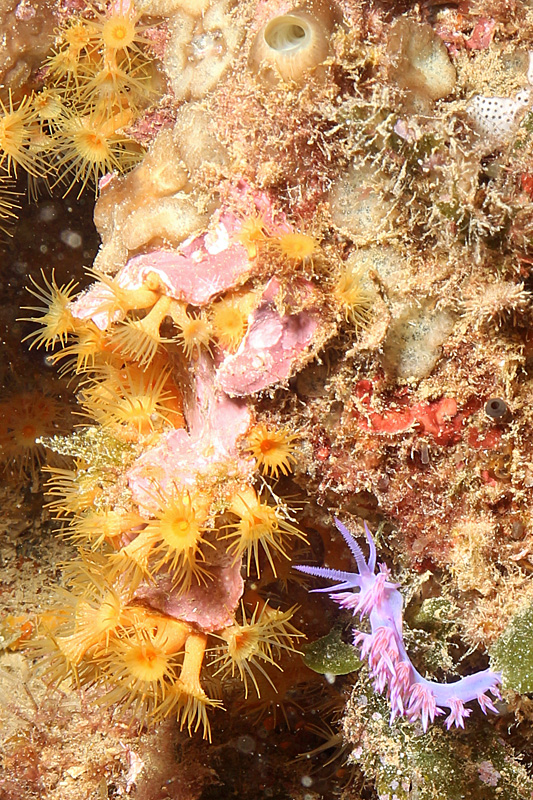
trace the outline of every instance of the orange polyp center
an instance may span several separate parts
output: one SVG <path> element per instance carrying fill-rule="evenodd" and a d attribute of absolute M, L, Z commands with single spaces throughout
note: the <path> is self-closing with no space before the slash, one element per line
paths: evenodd
<path fill-rule="evenodd" d="M 73 26 L 65 32 L 65 39 L 66 43 L 76 49 L 81 50 L 89 44 L 90 40 L 90 32 L 86 25 L 81 23 Z"/>
<path fill-rule="evenodd" d="M 257 649 L 257 636 L 252 629 L 237 629 L 237 631 L 228 637 L 228 649 L 233 658 L 240 660 L 247 660 Z"/>
<path fill-rule="evenodd" d="M 152 645 L 143 643 L 132 647 L 124 656 L 124 661 L 130 673 L 135 679 L 147 682 L 162 680 L 167 670 L 167 657 L 159 650 Z"/>
<path fill-rule="evenodd" d="M 102 161 L 106 156 L 108 152 L 107 142 L 101 134 L 93 133 L 89 133 L 85 135 L 86 151 L 86 157 L 90 160 L 97 162 Z"/>
<path fill-rule="evenodd" d="M 191 340 L 196 342 L 200 342 L 204 339 L 206 334 L 206 330 L 205 323 L 200 319 L 193 319 L 188 327 L 187 335 Z"/>
<path fill-rule="evenodd" d="M 193 519 L 189 518 L 184 514 L 180 515 L 178 511 L 175 516 L 173 515 L 166 519 L 161 519 L 160 531 L 161 537 L 167 545 L 177 551 L 183 551 L 194 547 L 199 537 L 199 530 Z"/>
<path fill-rule="evenodd" d="M 175 520 L 172 526 L 172 532 L 176 535 L 181 536 L 185 535 L 188 530 L 189 526 L 187 521 L 183 519 L 179 520 Z"/>
<path fill-rule="evenodd" d="M 34 440 L 36 436 L 37 432 L 35 426 L 28 424 L 23 427 L 21 431 L 22 437 L 29 440 Z"/>
<path fill-rule="evenodd" d="M 125 18 L 112 18 L 103 25 L 102 37 L 105 45 L 111 48 L 124 48 L 131 44 L 135 36 L 135 28 L 133 24 Z"/>
<path fill-rule="evenodd" d="M 244 326 L 244 321 L 242 315 L 236 310 L 230 309 L 218 318 L 219 328 L 221 328 L 223 333 L 230 337 L 242 334 Z"/>
<path fill-rule="evenodd" d="M 260 447 L 261 452 L 265 454 L 269 452 L 277 447 L 277 443 L 272 440 L 271 440 L 266 439 L 261 442 Z"/>
<path fill-rule="evenodd" d="M 147 395 L 134 398 L 126 398 L 117 404 L 120 409 L 122 417 L 124 420 L 138 428 L 141 433 L 146 433 L 150 427 L 150 420 L 152 409 L 151 398 Z"/>
<path fill-rule="evenodd" d="M 288 233 L 280 236 L 280 247 L 283 254 L 290 259 L 303 260 L 312 255 L 316 249 L 316 245 L 315 241 L 312 237 L 305 234 L 295 233 Z"/>
<path fill-rule="evenodd" d="M 101 634 L 115 629 L 119 623 L 120 615 L 120 605 L 116 599 L 111 597 L 103 602 L 98 610 L 94 620 L 94 625 L 95 633 Z"/>
<path fill-rule="evenodd" d="M 278 524 L 277 518 L 274 509 L 266 505 L 263 505 L 258 502 L 257 507 L 248 511 L 242 518 L 241 526 L 244 526 L 246 530 L 246 537 L 251 540 L 256 539 L 260 539 L 277 530 Z"/>

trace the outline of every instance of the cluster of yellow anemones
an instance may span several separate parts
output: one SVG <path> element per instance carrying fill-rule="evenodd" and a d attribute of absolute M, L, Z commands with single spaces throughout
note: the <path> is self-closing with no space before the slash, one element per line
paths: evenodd
<path fill-rule="evenodd" d="M 156 96 L 157 72 L 144 31 L 149 27 L 139 24 L 141 15 L 129 4 L 111 4 L 103 15 L 91 4 L 78 16 L 72 16 L 56 32 L 55 44 L 44 66 L 46 85 L 39 91 L 0 101 L 0 184 L 5 186 L 0 203 L 0 221 L 13 215 L 14 200 L 10 195 L 8 178 L 17 176 L 19 168 L 30 177 L 30 194 L 36 194 L 37 179 L 45 179 L 51 187 L 61 183 L 65 194 L 76 186 L 79 195 L 89 183 L 96 188 L 100 177 L 115 170 L 120 173 L 132 167 L 145 152 L 128 134 L 128 129 Z"/>
<path fill-rule="evenodd" d="M 174 375 L 192 368 L 203 350 L 221 344 L 224 316 L 235 311 L 237 315 L 257 301 L 255 292 L 236 291 L 235 296 L 221 297 L 198 314 L 170 296 L 154 272 L 136 289 L 125 289 L 116 279 L 95 273 L 94 307 L 100 326 L 80 315 L 75 283 L 59 286 L 53 276 L 28 288 L 35 301 L 28 319 L 40 327 L 28 335 L 32 345 L 49 351 L 49 359 L 78 382 L 77 397 L 87 427 L 53 445 L 77 458 L 69 467 L 49 467 L 49 509 L 62 523 L 60 534 L 78 547 L 79 555 L 66 572 L 67 589 L 42 649 L 47 651 L 50 677 L 59 680 L 70 674 L 80 683 L 102 687 L 102 703 L 117 704 L 147 725 L 173 713 L 190 732 L 200 728 L 209 737 L 208 709 L 222 704 L 216 693 L 206 694 L 202 674 L 205 668 L 218 683 L 226 676 L 240 679 L 245 699 L 252 685 L 259 693 L 256 671 L 272 684 L 269 669 L 276 671 L 278 653 L 293 650 L 298 633 L 290 622 L 294 609 L 279 612 L 257 596 L 251 615 L 228 625 L 226 616 L 215 630 L 158 612 L 136 594 L 162 582 L 179 607 L 191 598 L 199 605 L 217 583 L 217 570 L 229 569 L 240 591 L 240 564 L 248 577 L 261 581 L 265 573 L 275 576 L 298 542 L 305 541 L 284 503 L 266 488 L 266 478 L 289 474 L 295 462 L 295 435 L 262 423 L 255 424 L 242 444 L 253 458 L 243 460 L 249 467 L 244 478 L 216 470 L 190 486 L 167 478 L 159 483 L 157 473 L 148 475 L 148 506 L 136 504 L 120 476 L 136 457 L 167 441 L 166 436 L 183 427 L 182 390 Z M 209 636 L 216 637 L 215 658 L 210 657 Z M 254 472 L 264 485 L 261 492 L 254 487 Z M 73 441 L 84 443 L 78 451 Z"/>

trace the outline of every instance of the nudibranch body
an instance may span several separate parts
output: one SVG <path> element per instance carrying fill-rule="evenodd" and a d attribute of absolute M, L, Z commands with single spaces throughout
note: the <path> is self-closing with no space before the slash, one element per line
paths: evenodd
<path fill-rule="evenodd" d="M 376 547 L 365 521 L 365 529 L 369 546 L 369 558 L 366 562 L 363 552 L 349 531 L 339 520 L 335 520 L 337 527 L 348 545 L 357 564 L 358 572 L 348 572 L 305 566 L 296 566 L 299 571 L 318 577 L 339 581 L 335 586 L 314 591 L 329 592 L 331 598 L 342 607 L 350 609 L 361 618 L 368 617 L 371 633 L 354 632 L 354 644 L 361 647 L 361 656 L 367 660 L 376 693 L 385 691 L 391 704 L 391 725 L 396 717 L 403 716 L 410 721 L 421 720 L 424 732 L 437 715 L 441 715 L 449 708 L 445 726 L 464 727 L 464 720 L 472 713 L 465 703 L 477 700 L 484 714 L 489 710 L 497 713 L 497 709 L 487 693 L 500 697 L 498 686 L 501 682 L 501 674 L 488 669 L 474 673 L 450 684 L 426 680 L 414 667 L 405 648 L 402 631 L 403 625 L 402 614 L 403 600 L 397 584 L 390 580 L 390 571 L 385 564 L 379 564 L 376 573 Z"/>

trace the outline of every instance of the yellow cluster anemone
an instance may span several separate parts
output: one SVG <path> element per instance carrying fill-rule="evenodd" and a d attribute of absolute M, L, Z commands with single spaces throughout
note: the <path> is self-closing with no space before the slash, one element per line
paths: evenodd
<path fill-rule="evenodd" d="M 362 269 L 353 269 L 347 264 L 342 270 L 333 288 L 333 297 L 341 315 L 358 330 L 367 326 L 371 320 L 376 298 L 374 293 L 370 289 L 367 276 Z"/>
<path fill-rule="evenodd" d="M 277 658 L 282 650 L 296 653 L 295 641 L 303 636 L 290 622 L 296 607 L 283 612 L 273 608 L 259 598 L 249 619 L 247 617 L 244 603 L 241 603 L 241 612 L 242 622 L 237 622 L 220 632 L 219 636 L 225 642 L 216 648 L 213 663 L 217 668 L 215 675 L 221 674 L 233 677 L 238 674 L 243 685 L 245 700 L 248 696 L 250 680 L 259 698 L 260 691 L 255 672 L 259 672 L 271 686 L 275 687 L 264 665 L 270 665 L 281 670 Z"/>
<path fill-rule="evenodd" d="M 17 178 L 17 172 L 20 168 L 32 176 L 37 177 L 46 173 L 47 169 L 46 162 L 38 147 L 39 133 L 39 127 L 36 112 L 32 105 L 33 95 L 24 95 L 19 101 L 14 101 L 10 91 L 7 104 L 0 100 L 0 166 L 5 167 L 9 175 Z"/>
<path fill-rule="evenodd" d="M 239 231 L 235 238 L 246 250 L 249 258 L 253 259 L 258 255 L 260 247 L 267 241 L 267 224 L 265 215 L 255 212 L 248 216 L 244 217 Z"/>
<path fill-rule="evenodd" d="M 51 357 L 52 364 L 61 363 L 60 374 L 72 373 L 77 376 L 95 370 L 97 366 L 105 364 L 106 354 L 110 353 L 109 341 L 104 331 L 89 321 L 83 328 L 79 327 L 74 331 L 70 343 L 54 353 Z M 33 343 L 37 343 L 35 337 Z"/>
<path fill-rule="evenodd" d="M 98 310 L 113 319 L 116 312 L 126 319 L 111 324 L 108 330 L 98 327 L 90 320 L 79 319 L 73 315 L 72 306 L 77 285 L 74 281 L 59 287 L 52 272 L 51 280 L 43 275 L 44 287 L 33 279 L 28 291 L 43 305 L 26 307 L 35 315 L 23 319 L 40 326 L 25 337 L 32 347 L 42 347 L 47 351 L 62 346 L 51 355 L 52 363 L 61 363 L 61 371 L 81 376 L 80 402 L 87 416 L 128 440 L 149 435 L 165 426 L 181 427 L 183 423 L 180 392 L 161 356 L 162 346 L 171 340 L 161 336 L 160 327 L 177 302 L 156 291 L 160 283 L 151 274 L 138 290 L 124 290 L 110 277 L 100 281 L 104 291 Z"/>
<path fill-rule="evenodd" d="M 82 548 L 88 547 L 92 550 L 99 550 L 105 543 L 118 550 L 120 539 L 123 535 L 137 526 L 144 525 L 144 518 L 134 511 L 122 511 L 104 507 L 100 508 L 90 507 L 74 517 L 68 526 L 60 531 L 61 535 Z"/>
<path fill-rule="evenodd" d="M 251 429 L 247 435 L 248 449 L 256 460 L 258 466 L 264 474 L 277 478 L 279 474 L 288 475 L 296 462 L 294 451 L 294 443 L 298 436 L 283 428 L 277 429 L 264 423 L 259 423 Z"/>
<path fill-rule="evenodd" d="M 117 326 L 112 336 L 111 342 L 114 350 L 127 357 L 133 358 L 142 367 L 149 365 L 153 360 L 161 345 L 172 340 L 162 338 L 160 328 L 165 317 L 169 314 L 174 301 L 165 296 L 161 296 L 156 301 L 148 313 L 140 319 L 129 319 Z"/>
<path fill-rule="evenodd" d="M 98 312 L 105 312 L 111 317 L 118 311 L 125 313 L 131 310 L 141 311 L 151 309 L 160 297 L 160 281 L 158 275 L 154 272 L 149 272 L 140 287 L 136 289 L 129 289 L 121 286 L 115 279 L 96 269 L 92 268 L 87 270 L 87 274 L 94 279 L 106 289 L 105 294 L 102 294 L 98 308 Z"/>
<path fill-rule="evenodd" d="M 190 313 L 183 305 L 175 304 L 172 313 L 172 318 L 178 330 L 177 340 L 182 347 L 186 357 L 190 360 L 194 356 L 198 356 L 203 349 L 210 349 L 210 343 L 212 339 L 212 333 L 210 323 L 205 311 L 201 310 L 195 313 Z"/>
<path fill-rule="evenodd" d="M 102 492 L 102 487 L 98 477 L 87 471 L 85 462 L 78 461 L 72 469 L 67 468 L 46 466 L 44 470 L 50 475 L 46 485 L 49 499 L 47 506 L 51 509 L 53 516 L 59 519 L 65 516 L 76 515 L 86 511 L 97 501 Z"/>
<path fill-rule="evenodd" d="M 51 143 L 53 169 L 57 176 L 54 186 L 61 182 L 67 184 L 65 195 L 77 185 L 79 198 L 88 184 L 94 186 L 96 191 L 99 179 L 107 173 L 115 171 L 119 173 L 126 172 L 138 162 L 145 151 L 121 131 L 133 122 L 133 115 L 128 111 L 120 111 L 112 115 L 108 112 L 89 108 L 84 109 L 85 113 L 76 113 L 75 109 L 64 110 L 61 120 L 61 124 Z"/>
<path fill-rule="evenodd" d="M 150 630 L 138 625 L 116 640 L 106 653 L 100 665 L 108 684 L 114 687 L 103 697 L 106 704 L 120 704 L 125 709 L 131 708 L 136 718 L 142 721 L 148 716 L 156 715 L 168 691 L 177 680 L 177 660 L 172 654 L 168 653 L 162 642 L 158 640 Z"/>
<path fill-rule="evenodd" d="M 56 32 L 55 45 L 45 64 L 46 76 L 44 89 L 10 112 L 19 116 L 13 118 L 12 127 L 33 126 L 36 140 L 41 145 L 37 163 L 33 154 L 36 147 L 28 148 L 29 133 L 19 134 L 21 147 L 5 156 L 35 175 L 47 175 L 54 186 L 61 182 L 65 187 L 65 194 L 78 187 L 78 197 L 89 183 L 97 188 L 99 178 L 112 171 L 127 172 L 142 156 L 145 150 L 128 135 L 129 128 L 146 108 L 156 94 L 156 72 L 148 38 L 143 34 L 152 25 L 140 25 L 141 15 L 130 3 L 113 3 L 102 13 L 90 3 L 79 16 L 71 16 Z M 30 149 L 33 161 L 24 153 Z"/>
<path fill-rule="evenodd" d="M 50 393 L 35 389 L 29 389 L 21 391 L 13 390 L 0 404 L 0 453 L 1 465 L 6 473 L 16 480 L 26 477 L 36 478 L 39 470 L 46 460 L 45 449 L 41 439 L 60 432 L 65 433 L 70 429 L 70 408 Z"/>
<path fill-rule="evenodd" d="M 287 545 L 295 539 L 306 540 L 305 535 L 290 521 L 286 512 L 281 504 L 272 505 L 252 487 L 248 486 L 236 492 L 229 507 L 229 511 L 238 519 L 227 536 L 231 540 L 227 550 L 238 562 L 245 555 L 247 573 L 251 571 L 252 558 L 259 577 L 261 573 L 261 550 L 265 555 L 274 575 L 277 575 L 275 562 L 280 558 L 288 560 Z"/>
<path fill-rule="evenodd" d="M 182 726 L 192 731 L 202 727 L 204 738 L 211 737 L 206 707 L 219 705 L 216 699 L 209 698 L 202 687 L 200 678 L 207 637 L 195 631 L 186 623 L 155 611 L 133 601 L 119 582 L 112 584 L 106 579 L 101 559 L 92 555 L 70 565 L 66 573 L 67 589 L 62 591 L 55 615 L 45 615 L 41 625 L 47 635 L 37 646 L 46 657 L 44 669 L 49 679 L 57 683 L 72 674 L 79 685 L 94 685 L 102 687 L 98 704 L 119 706 L 124 714 L 129 712 L 140 726 L 152 723 L 172 714 L 177 716 Z"/>
<path fill-rule="evenodd" d="M 158 508 L 153 516 L 133 540 L 124 546 L 110 559 L 112 576 L 128 574 L 131 585 L 136 586 L 144 579 L 152 580 L 154 575 L 162 570 L 171 576 L 173 589 L 178 593 L 184 593 L 194 584 L 207 584 L 210 579 L 209 571 L 204 567 L 205 558 L 203 550 L 206 546 L 214 546 L 205 540 L 204 535 L 208 518 L 208 507 L 203 499 L 174 487 L 166 493 L 159 492 L 157 496 Z"/>
<path fill-rule="evenodd" d="M 70 676 L 80 685 L 97 685 L 101 704 L 117 706 L 144 726 L 173 715 L 183 729 L 210 737 L 209 714 L 223 704 L 225 679 L 241 680 L 245 697 L 262 682 L 274 684 L 281 657 L 294 652 L 299 633 L 290 621 L 295 610 L 274 610 L 258 594 L 249 613 L 238 605 L 244 586 L 241 571 L 249 578 L 282 574 L 296 543 L 307 541 L 266 481 L 290 474 L 295 463 L 295 433 L 258 421 L 245 438 L 236 434 L 234 448 L 240 439 L 253 458 L 238 458 L 243 473 L 238 476 L 221 461 L 208 471 L 184 480 L 178 469 L 149 465 L 137 485 L 134 474 L 145 456 L 155 451 L 182 457 L 174 441 L 190 442 L 192 437 L 185 429 L 182 381 L 220 348 L 223 357 L 238 349 L 261 292 L 244 286 L 218 297 L 205 307 L 194 307 L 170 297 L 156 272 L 149 272 L 137 289 L 123 287 L 116 278 L 92 271 L 96 284 L 78 296 L 76 284 L 58 285 L 54 276 L 30 287 L 31 295 L 43 305 L 31 305 L 29 321 L 39 327 L 27 337 L 31 346 L 49 350 L 51 360 L 75 383 L 83 426 L 68 437 L 48 437 L 48 446 L 75 459 L 68 466 L 48 467 L 48 510 L 61 524 L 60 535 L 78 549 L 78 557 L 68 568 L 56 615 L 48 618 L 42 649 L 50 678 L 56 683 Z M 213 448 L 208 441 L 201 456 L 209 461 Z"/>
<path fill-rule="evenodd" d="M 142 14 L 136 11 L 127 0 L 122 0 L 118 3 L 113 4 L 106 14 L 102 14 L 93 6 L 91 7 L 92 17 L 88 19 L 86 23 L 90 36 L 94 37 L 99 44 L 103 44 L 106 58 L 111 61 L 112 57 L 124 59 L 129 63 L 137 56 L 142 57 L 146 55 L 143 45 L 150 45 L 150 40 L 143 36 L 143 32 L 153 26 L 148 25 L 140 26 L 139 24 Z"/>
<path fill-rule="evenodd" d="M 291 232 L 283 233 L 270 239 L 270 245 L 277 254 L 285 261 L 292 265 L 306 264 L 312 262 L 313 257 L 317 256 L 320 250 L 320 246 L 318 241 L 311 233 L 297 232 Z"/>
<path fill-rule="evenodd" d="M 168 371 L 144 370 L 135 364 L 125 365 L 121 370 L 109 364 L 103 366 L 96 374 L 95 379 L 86 385 L 80 393 L 81 404 L 88 416 L 104 427 L 119 428 L 122 435 L 126 437 L 146 435 L 163 426 L 172 424 L 174 408 L 174 397 L 167 387 L 167 383 L 170 377 Z"/>
<path fill-rule="evenodd" d="M 293 267 L 311 264 L 321 251 L 319 238 L 310 231 L 289 230 L 271 231 L 265 215 L 254 212 L 243 218 L 241 226 L 234 239 L 246 249 L 249 259 L 254 259 L 265 253 L 277 259 L 283 264 Z"/>
<path fill-rule="evenodd" d="M 172 574 L 175 587 L 180 591 L 186 591 L 193 581 L 205 583 L 209 580 L 209 573 L 201 564 L 205 559 L 201 547 L 206 545 L 204 535 L 208 518 L 208 508 L 205 500 L 188 492 L 184 492 L 175 487 L 173 493 L 160 496 L 160 508 L 146 528 L 146 535 L 153 537 L 154 544 L 152 550 L 155 572 L 164 569 Z"/>
<path fill-rule="evenodd" d="M 53 271 L 49 281 L 41 270 L 44 286 L 42 288 L 31 275 L 30 277 L 33 287 L 28 287 L 27 291 L 44 305 L 25 307 L 25 310 L 40 312 L 40 316 L 28 317 L 23 320 L 39 324 L 40 328 L 29 334 L 23 341 L 32 340 L 30 347 L 37 346 L 43 346 L 47 351 L 59 343 L 65 345 L 69 334 L 73 333 L 75 329 L 75 323 L 69 306 L 78 285 L 73 279 L 66 285 L 58 288 Z"/>
<path fill-rule="evenodd" d="M 258 297 L 255 291 L 246 292 L 235 292 L 213 303 L 210 312 L 210 320 L 214 336 L 222 348 L 231 352 L 236 352 L 247 331 L 249 317 L 258 301 Z"/>

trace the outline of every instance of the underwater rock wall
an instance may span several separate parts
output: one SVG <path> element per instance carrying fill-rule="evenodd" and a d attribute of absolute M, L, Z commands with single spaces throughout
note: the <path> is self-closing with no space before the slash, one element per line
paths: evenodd
<path fill-rule="evenodd" d="M 55 9 L 57 28 L 46 59 L 4 101 L 0 128 L 1 214 L 8 230 L 16 214 L 9 187 L 27 171 L 33 197 L 44 185 L 72 199 L 95 192 L 94 220 L 102 242 L 92 266 L 73 265 L 71 282 L 56 281 L 51 258 L 31 266 L 24 346 L 44 352 L 74 396 L 62 422 L 29 427 L 16 391 L 0 406 L 0 443 L 10 481 L 35 480 L 48 449 L 47 501 L 62 536 L 77 552 L 65 568 L 56 607 L 41 616 L 34 644 L 43 657 L 45 680 L 92 688 L 102 704 L 141 727 L 176 718 L 183 730 L 220 740 L 224 707 L 236 726 L 239 713 L 303 707 L 301 725 L 313 714 L 338 724 L 345 697 L 355 687 L 342 725 L 358 781 L 372 781 L 380 797 L 439 796 L 426 744 L 438 741 L 439 774 L 466 772 L 456 795 L 530 797 L 531 741 L 527 693 L 533 671 L 528 647 L 520 649 L 532 600 L 531 215 L 533 208 L 533 9 L 527 2 L 424 5 L 318 0 L 309 3 L 145 0 L 82 8 L 67 2 Z M 327 683 L 298 653 L 337 624 L 350 627 L 291 567 L 305 562 L 343 571 L 346 557 L 332 522 L 334 514 L 360 532 L 360 518 L 379 530 L 378 546 L 404 588 L 406 645 L 420 674 L 446 682 L 491 666 L 503 674 L 503 697 L 494 720 L 473 713 L 464 732 L 425 732 L 400 722 L 374 724 L 386 703 L 374 697 L 364 668 Z M 398 754 L 388 767 L 367 752 Z M 523 753 L 525 768 L 513 756 L 511 745 Z M 527 661 L 516 671 L 517 648 Z M 81 416 L 71 433 L 71 411 Z"/>

